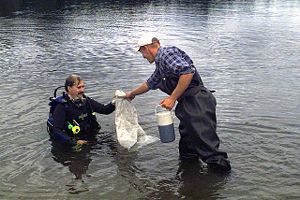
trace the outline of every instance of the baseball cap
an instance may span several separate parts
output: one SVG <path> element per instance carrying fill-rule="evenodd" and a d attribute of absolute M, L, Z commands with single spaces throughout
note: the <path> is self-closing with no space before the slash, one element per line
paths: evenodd
<path fill-rule="evenodd" d="M 155 42 L 159 41 L 157 37 L 155 37 L 155 35 L 151 33 L 146 33 L 142 35 L 139 39 L 137 43 L 137 46 L 135 48 L 136 51 L 139 51 L 140 47 L 151 44 Z"/>

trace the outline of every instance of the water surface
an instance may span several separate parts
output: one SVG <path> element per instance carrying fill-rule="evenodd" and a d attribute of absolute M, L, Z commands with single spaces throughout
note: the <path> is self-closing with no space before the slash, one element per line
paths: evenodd
<path fill-rule="evenodd" d="M 0 100 L 1 104 L 0 117 L 0 180 L 0 199 L 195 199 L 299 199 L 299 179 L 300 107 L 299 103 L 300 73 L 300 2 L 295 0 L 283 1 L 210 1 L 203 3 L 196 1 L 48 1 L 49 2 L 14 0 L 16 1 L 0 1 Z M 192 58 L 207 88 L 216 90 L 218 123 L 218 133 L 221 140 L 221 148 L 229 154 L 233 169 L 229 175 L 212 174 L 199 163 L 180 163 L 178 159 L 178 148 L 179 134 L 176 128 L 176 141 L 168 144 L 157 142 L 129 152 L 125 150 L 117 143 L 113 114 L 108 116 L 97 116 L 102 128 L 97 143 L 84 148 L 79 152 L 69 151 L 50 141 L 45 127 L 49 108 L 48 101 L 55 87 L 63 84 L 66 76 L 72 73 L 80 74 L 86 81 L 88 95 L 104 103 L 109 102 L 117 89 L 128 90 L 139 85 L 151 75 L 155 66 L 151 65 L 132 49 L 141 32 L 156 32 L 163 45 L 175 45 L 187 52 Z M 133 103 L 138 111 L 140 123 L 148 135 L 159 136 L 154 116 L 154 110 L 159 101 L 166 95 L 159 91 L 152 91 L 136 98 Z"/>

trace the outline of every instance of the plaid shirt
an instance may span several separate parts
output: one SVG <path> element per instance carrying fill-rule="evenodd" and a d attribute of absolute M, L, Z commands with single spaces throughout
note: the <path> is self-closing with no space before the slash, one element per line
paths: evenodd
<path fill-rule="evenodd" d="M 185 74 L 194 73 L 196 70 L 193 64 L 193 62 L 187 54 L 183 51 L 176 47 L 160 47 L 155 58 L 156 69 L 147 81 L 147 84 L 149 88 L 153 90 L 156 89 L 161 79 L 169 74 L 174 74 L 174 75 L 179 77 L 181 75 Z"/>

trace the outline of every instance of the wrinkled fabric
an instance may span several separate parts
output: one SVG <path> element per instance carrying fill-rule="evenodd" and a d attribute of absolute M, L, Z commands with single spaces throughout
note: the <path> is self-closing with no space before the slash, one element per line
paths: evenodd
<path fill-rule="evenodd" d="M 114 100 L 116 108 L 115 117 L 115 121 L 117 134 L 117 138 L 120 145 L 127 149 L 129 149 L 135 145 L 140 137 L 145 136 L 145 133 L 142 127 L 139 125 L 137 112 L 134 106 L 127 100 L 122 98 L 126 95 L 123 91 L 117 90 L 115 93 L 116 98 Z"/>
<path fill-rule="evenodd" d="M 136 110 L 134 106 L 127 100 L 122 98 L 126 95 L 123 91 L 117 90 L 115 93 L 115 97 L 113 101 L 114 101 L 116 107 L 115 116 L 115 122 L 117 135 L 117 139 L 120 145 L 129 150 L 130 149 L 134 146 L 138 148 L 142 147 L 143 146 L 154 142 L 159 140 L 159 138 L 152 136 L 148 136 L 141 127 L 138 122 L 138 115 Z"/>
<path fill-rule="evenodd" d="M 215 98 L 210 91 L 203 87 L 196 95 L 192 96 L 186 96 L 182 98 L 177 105 L 175 112 L 180 121 L 179 128 L 180 136 L 179 149 L 180 155 L 182 159 L 197 159 L 198 157 L 209 165 L 214 165 L 219 168 L 223 168 L 225 170 L 229 170 L 231 167 L 228 158 L 227 153 L 219 150 L 220 140 L 216 133 L 216 113 L 215 115 L 216 102 Z"/>
<path fill-rule="evenodd" d="M 139 137 L 143 136 L 146 134 L 145 133 L 141 126 L 139 125 L 137 112 L 133 105 L 128 101 L 124 99 L 117 99 L 115 102 L 116 106 L 115 117 L 115 122 L 117 135 L 117 139 L 120 145 L 127 149 L 129 149 L 133 147 L 137 142 Z"/>
<path fill-rule="evenodd" d="M 196 95 L 192 96 L 186 96 L 181 99 L 178 104 L 175 111 L 176 116 L 180 119 L 180 123 L 179 128 L 181 134 L 180 149 L 180 154 L 192 153 L 196 153 L 205 161 L 212 156 L 221 155 L 227 159 L 227 154 L 218 150 L 220 143 L 219 138 L 216 133 L 216 116 L 215 111 L 216 105 L 216 101 L 213 95 L 206 88 L 202 87 L 200 91 Z"/>

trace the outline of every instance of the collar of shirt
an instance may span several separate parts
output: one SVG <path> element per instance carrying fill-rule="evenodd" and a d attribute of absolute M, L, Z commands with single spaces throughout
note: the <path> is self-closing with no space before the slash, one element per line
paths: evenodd
<path fill-rule="evenodd" d="M 159 48 L 155 57 L 155 63 L 158 63 L 162 53 L 162 47 L 159 47 Z"/>

